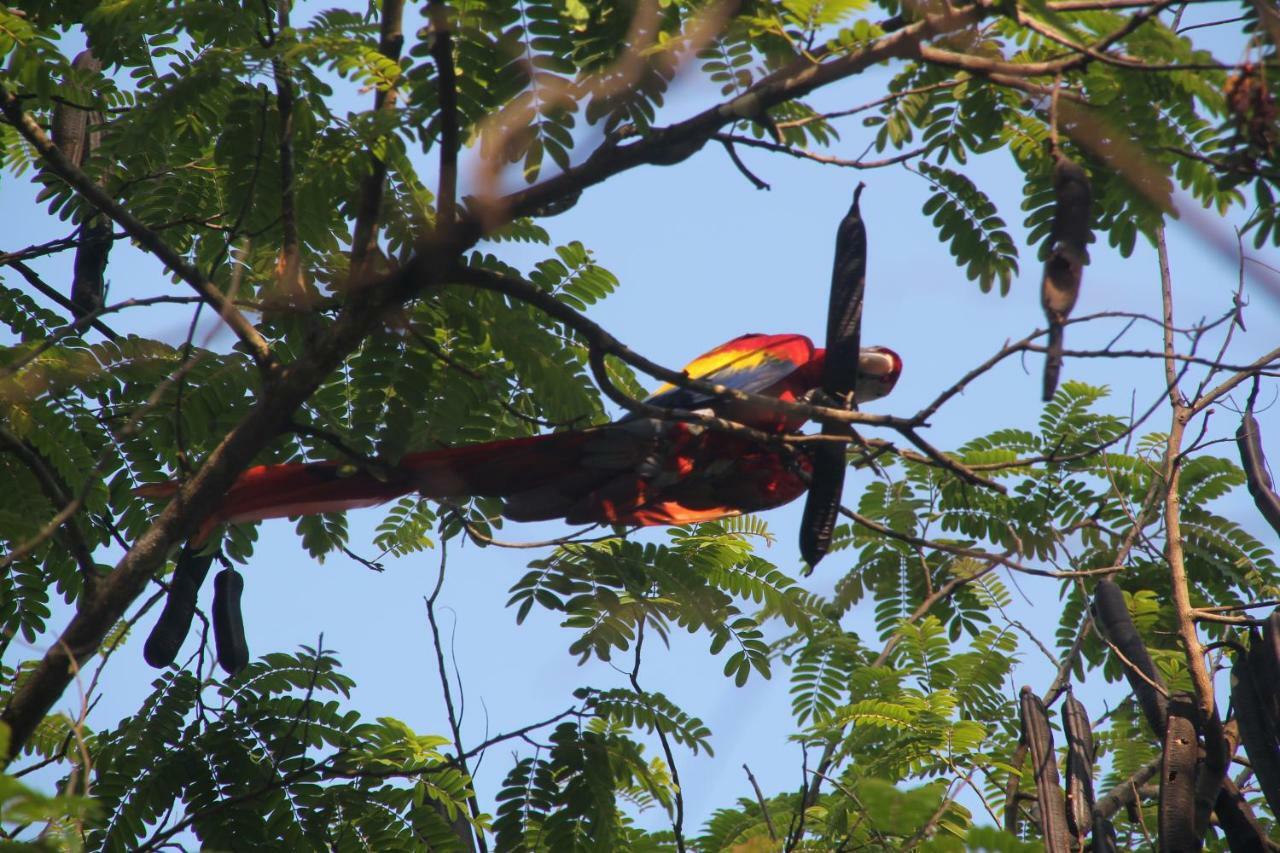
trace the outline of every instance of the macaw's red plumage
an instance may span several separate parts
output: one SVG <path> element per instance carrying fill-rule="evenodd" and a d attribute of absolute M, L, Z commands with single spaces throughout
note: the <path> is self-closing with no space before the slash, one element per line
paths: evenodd
<path fill-rule="evenodd" d="M 772 508 L 793 500 L 804 492 L 808 458 L 767 442 L 683 422 L 631 417 L 601 427 L 406 454 L 395 467 L 376 473 L 348 463 L 330 462 L 267 465 L 246 469 L 196 537 L 201 541 L 219 524 L 369 507 L 414 491 L 429 499 L 457 501 L 479 496 L 504 498 L 504 516 L 517 522 L 562 518 L 570 523 L 677 524 L 711 520 Z M 801 335 L 745 335 L 704 354 L 686 367 L 687 374 L 725 387 L 792 401 L 818 386 L 824 353 Z M 804 420 L 666 385 L 648 399 L 649 404 L 682 409 L 711 409 L 720 415 L 773 433 L 797 429 Z M 886 395 L 901 372 L 901 360 L 889 349 L 875 347 L 862 350 L 857 394 L 860 402 Z M 138 494 L 162 499 L 177 492 L 176 482 L 140 487 Z"/>

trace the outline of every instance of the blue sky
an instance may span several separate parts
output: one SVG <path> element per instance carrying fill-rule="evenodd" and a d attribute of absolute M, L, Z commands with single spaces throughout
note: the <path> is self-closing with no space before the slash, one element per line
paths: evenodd
<path fill-rule="evenodd" d="M 929 194 L 928 182 L 898 167 L 859 173 L 742 149 L 739 154 L 773 190 L 756 191 L 714 143 L 678 166 L 635 169 L 585 193 L 575 209 L 543 222 L 556 241 L 581 240 L 622 282 L 619 290 L 590 315 L 638 352 L 672 367 L 741 332 L 801 332 L 820 339 L 824 323 L 834 232 L 858 180 L 868 183 L 863 202 L 870 246 L 863 342 L 889 345 L 903 356 L 906 368 L 895 394 L 870 409 L 908 415 L 1002 345 L 1043 324 L 1035 252 L 1023 240 L 1020 176 L 1003 150 L 976 159 L 964 170 L 990 194 L 1019 244 L 1022 268 L 1008 297 L 982 293 L 957 267 L 920 208 Z M 339 554 L 320 564 L 305 556 L 289 521 L 262 524 L 256 554 L 246 570 L 245 621 L 254 655 L 316 643 L 320 633 L 359 684 L 352 703 L 365 714 L 396 716 L 423 733 L 447 731 L 423 604 L 435 581 L 439 551 L 386 562 L 387 572 L 375 574 Z M 451 541 L 443 629 L 466 691 L 465 737 L 472 743 L 565 709 L 576 686 L 626 686 L 626 674 L 594 659 L 581 667 L 565 651 L 575 636 L 538 609 L 518 627 L 505 592 L 539 553 L 485 548 Z M 768 794 L 796 788 L 801 775 L 798 749 L 785 739 L 793 730 L 785 670 L 738 688 L 721 674 L 723 659 L 708 656 L 706 636 L 674 635 L 669 650 L 651 638 L 640 679 L 710 725 L 715 758 L 676 752 L 685 791 L 688 829 L 696 829 L 714 809 L 751 794 L 741 764 L 748 763 Z M 926 438 L 945 449 L 1002 426 L 1032 426 L 1040 413 L 1040 357 L 1008 361 L 936 415 Z M 1207 248 L 1202 228 L 1174 223 L 1169 233 L 1179 324 L 1226 311 L 1237 283 L 1236 265 Z M 1144 244 L 1127 260 L 1103 243 L 1095 244 L 1076 315 L 1108 310 L 1158 311 L 1159 278 L 1153 250 Z M 1062 377 L 1110 386 L 1109 411 L 1127 415 L 1135 389 L 1140 410 L 1164 383 L 1159 361 L 1068 360 Z M 89 723 L 102 728 L 137 706 L 155 675 L 141 660 L 141 639 L 136 638 L 109 662 L 103 684 L 110 685 Z M 181 291 L 142 253 L 119 247 L 108 270 L 112 300 Z M 1236 361 L 1252 359 L 1280 341 L 1280 302 L 1251 281 L 1246 287 L 1248 332 L 1237 337 Z M 1017 577 L 1020 595 L 1012 613 L 1050 641 L 1057 622 L 1057 583 Z M 795 541 L 800 508 L 796 504 L 766 515 L 778 542 L 764 554 L 790 572 L 800 568 Z M 8 216 L 2 251 L 61 236 L 69 229 L 52 216 Z M 113 327 L 178 341 L 186 331 L 187 314 L 155 311 L 120 315 Z M 824 94 L 819 105 L 848 107 L 880 95 L 890 72 L 879 67 Z M 716 97 L 710 86 L 689 82 L 678 87 L 662 115 L 669 120 L 692 114 Z M 493 795 L 522 742 L 489 753 L 479 770 L 480 790 Z M 1026 682 L 1042 690 L 1051 678 L 1051 667 L 1026 643 L 1024 661 L 1008 694 Z M 1220 503 L 1274 549 L 1277 543 L 1241 491 Z M 0 211 L 33 211 L 29 182 L 0 176 Z M 1068 329 L 1068 347 L 1105 346 L 1123 324 L 1112 322 Z M 852 565 L 852 553 L 830 555 L 806 585 L 823 592 Z M 853 120 L 838 126 L 844 138 L 830 153 L 855 158 L 874 133 Z M 351 514 L 352 547 L 363 554 L 381 514 L 376 508 Z M 563 531 L 558 525 L 506 525 L 501 537 L 536 541 Z M 1095 718 L 1124 691 L 1092 685 L 1081 696 Z M 35 265 L 55 287 L 69 282 L 71 258 L 67 254 Z M 504 243 L 498 250 L 506 261 L 526 268 L 548 252 Z M 1158 349 L 1158 329 L 1139 325 L 1125 339 L 1131 349 Z M 1210 435 L 1229 436 L 1239 421 L 1221 406 L 1209 422 Z M 1280 449 L 1280 407 L 1262 414 L 1264 438 Z M 876 647 L 867 605 L 850 625 Z M 856 473 L 846 486 L 846 503 L 855 503 L 870 474 Z M 205 345 L 225 348 L 231 338 L 205 322 Z M 1238 216 L 1208 223 L 1229 236 Z M 1249 252 L 1280 267 L 1280 252 Z M 41 650 L 15 646 L 9 656 L 29 657 Z M 23 286 L 17 275 L 0 271 L 9 286 Z M 663 817 L 650 811 L 641 820 L 657 827 Z M 1159 415 L 1145 431 L 1166 430 Z M 1235 458 L 1233 444 L 1211 450 Z M 77 700 L 70 692 L 59 707 L 70 708 Z M 660 529 L 640 535 L 662 540 Z M 52 624 L 65 624 L 65 607 Z"/>

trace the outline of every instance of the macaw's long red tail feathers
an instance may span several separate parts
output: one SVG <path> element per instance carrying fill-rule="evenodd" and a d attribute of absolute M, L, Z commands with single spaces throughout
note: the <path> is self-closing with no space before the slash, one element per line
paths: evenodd
<path fill-rule="evenodd" d="M 200 543 L 217 524 L 367 508 L 415 491 L 434 499 L 463 499 L 476 496 L 504 496 L 537 490 L 564 477 L 573 464 L 584 433 L 564 433 L 407 454 L 397 466 L 376 473 L 349 463 L 329 462 L 265 465 L 247 469 L 232 485 L 218 509 L 207 520 L 195 540 Z M 134 492 L 145 498 L 163 499 L 172 497 L 179 490 L 176 481 L 142 486 Z"/>
<path fill-rule="evenodd" d="M 383 480 L 355 466 L 334 462 L 320 462 L 257 466 L 246 470 L 229 489 L 221 504 L 207 520 L 193 541 L 202 542 L 217 524 L 346 510 L 376 505 L 414 490 L 413 482 L 402 475 Z M 163 499 L 172 497 L 179 489 L 176 481 L 142 486 L 134 493 L 146 498 Z"/>

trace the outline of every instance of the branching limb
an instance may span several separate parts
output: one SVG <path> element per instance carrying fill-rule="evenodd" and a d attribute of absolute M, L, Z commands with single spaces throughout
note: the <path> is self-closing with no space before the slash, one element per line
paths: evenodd
<path fill-rule="evenodd" d="M 1181 470 L 1179 459 L 1182 439 L 1193 410 L 1178 391 L 1178 375 L 1172 330 L 1173 316 L 1172 281 L 1163 227 L 1156 231 L 1164 319 L 1165 323 L 1164 348 L 1169 357 L 1164 361 L 1172 416 L 1170 430 L 1167 438 L 1163 473 L 1164 489 L 1164 515 L 1166 530 L 1166 554 L 1170 569 L 1172 594 L 1179 635 L 1182 641 L 1201 719 L 1208 720 L 1216 715 L 1212 678 L 1205 664 L 1204 652 L 1198 636 L 1189 595 L 1189 584 L 1183 554 L 1179 482 Z"/>
<path fill-rule="evenodd" d="M 1111 791 L 1098 799 L 1094 811 L 1095 815 L 1109 819 L 1118 813 L 1120 809 L 1136 802 L 1140 788 L 1159 772 L 1162 762 L 1162 757 L 1156 757 L 1115 786 Z"/>
<path fill-rule="evenodd" d="M 922 155 L 926 149 L 921 147 L 900 154 L 877 160 L 848 159 L 831 156 L 796 147 L 767 140 L 744 136 L 739 134 L 717 133 L 713 138 L 724 144 L 736 161 L 732 146 L 738 144 L 784 154 L 800 159 L 810 160 L 822 164 L 863 170 L 880 168 L 901 163 Z"/>

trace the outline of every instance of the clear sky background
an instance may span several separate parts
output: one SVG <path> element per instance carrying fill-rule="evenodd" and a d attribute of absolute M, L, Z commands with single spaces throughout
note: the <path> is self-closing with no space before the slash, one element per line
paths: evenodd
<path fill-rule="evenodd" d="M 905 372 L 893 395 L 868 409 L 908 416 L 1005 343 L 1042 326 L 1038 264 L 1021 225 L 1021 178 L 1004 150 L 974 160 L 963 170 L 991 195 L 1023 254 L 1010 295 L 984 294 L 958 268 L 920 208 L 931 192 L 927 181 L 899 167 L 861 173 L 740 149 L 740 157 L 773 189 L 759 192 L 733 167 L 721 146 L 712 144 L 678 166 L 640 168 L 587 191 L 573 210 L 542 222 L 557 242 L 580 240 L 621 280 L 620 290 L 589 314 L 633 349 L 671 367 L 744 332 L 801 332 L 819 340 L 823 332 L 835 228 L 859 179 L 868 183 L 862 200 L 870 247 L 863 341 L 894 347 L 905 359 Z M 448 731 L 423 602 L 435 583 L 440 549 L 385 563 L 380 575 L 339 554 L 319 563 L 305 555 L 289 521 L 264 522 L 254 558 L 245 569 L 244 616 L 253 655 L 325 641 L 359 684 L 351 704 L 364 714 L 397 716 L 422 733 Z M 543 552 L 484 548 L 450 541 L 443 629 L 465 691 L 464 737 L 471 744 L 568 708 L 577 686 L 627 686 L 626 673 L 594 659 L 579 667 L 566 650 L 576 635 L 538 608 L 518 627 L 506 591 Z M 785 739 L 792 730 L 787 672 L 779 663 L 770 682 L 755 675 L 740 689 L 721 673 L 725 655 L 710 657 L 706 635 L 675 634 L 668 649 L 651 636 L 639 679 L 710 725 L 715 757 L 675 752 L 685 789 L 687 830 L 694 833 L 713 810 L 751 793 L 741 764 L 748 763 L 768 794 L 795 789 L 801 781 L 799 749 Z M 949 449 L 999 427 L 1033 427 L 1040 414 L 1041 357 L 1003 363 L 938 413 L 925 437 Z M 1203 213 L 1194 226 L 1175 222 L 1168 231 L 1179 325 L 1227 311 L 1238 282 L 1236 260 L 1210 248 L 1207 231 L 1233 241 L 1239 211 L 1225 220 Z M 1144 243 L 1126 260 L 1102 239 L 1093 249 L 1076 315 L 1111 310 L 1159 312 L 1159 279 L 1154 250 Z M 1160 361 L 1068 360 L 1062 376 L 1111 387 L 1107 410 L 1122 415 L 1147 408 L 1164 384 Z M 156 674 L 142 662 L 141 646 L 155 613 L 106 667 L 104 696 L 88 723 L 101 729 L 137 707 Z M 66 235 L 71 228 L 53 217 L 36 215 L 29 181 L 0 176 L 0 252 Z M 184 291 L 137 250 L 118 243 L 108 267 L 110 301 Z M 1250 280 L 1245 287 L 1248 331 L 1233 346 L 1235 362 L 1250 361 L 1280 341 L 1280 298 Z M 1058 616 L 1059 584 L 1006 574 L 1021 592 L 1011 613 L 1051 643 Z M 190 321 L 187 312 L 150 310 L 115 315 L 113 328 L 180 342 Z M 766 514 L 778 542 L 763 555 L 791 573 L 798 572 L 798 503 Z M 880 66 L 823 94 L 817 106 L 848 107 L 879 97 L 891 71 Z M 678 120 L 719 99 L 689 66 L 660 119 Z M 482 807 L 489 811 L 512 752 L 530 753 L 519 741 L 492 750 L 478 770 Z M 1008 687 L 1010 697 L 1023 683 L 1044 690 L 1053 667 L 1026 642 L 1022 665 Z M 1241 489 L 1219 504 L 1274 549 L 1278 543 Z M 1102 347 L 1124 326 L 1116 321 L 1068 328 L 1067 347 Z M 854 564 L 853 552 L 830 555 L 805 585 L 824 594 Z M 843 138 L 829 153 L 858 158 L 874 135 L 855 118 L 838 124 Z M 352 549 L 366 557 L 381 511 L 351 513 Z M 66 289 L 73 259 L 69 253 L 33 264 L 48 282 Z M 499 535 L 508 540 L 538 540 L 564 532 L 558 524 L 506 525 Z M 1096 719 L 1125 690 L 1094 684 L 1079 694 Z M 503 243 L 495 252 L 525 270 L 551 250 Z M 1159 350 L 1159 328 L 1140 323 L 1124 338 L 1126 348 Z M 1208 424 L 1210 436 L 1230 437 L 1239 418 L 1220 405 Z M 1280 406 L 1262 414 L 1264 441 L 1280 455 Z M 233 340 L 213 322 L 203 322 L 197 340 L 224 349 Z M 372 96 L 338 82 L 342 107 L 363 110 Z M 850 624 L 877 648 L 867 602 Z M 846 484 L 846 503 L 853 504 L 871 474 L 858 472 Z M 44 650 L 13 643 L 9 664 Z M 1280 268 L 1280 252 L 1250 250 L 1248 254 Z M 1162 412 L 1140 432 L 1165 431 L 1169 422 Z M 652 810 L 640 820 L 659 827 L 666 817 Z M 50 624 L 60 630 L 70 613 L 62 606 Z M 0 269 L 7 285 L 24 287 L 18 275 Z M 1233 442 L 1209 451 L 1236 458 Z M 68 710 L 79 703 L 72 690 L 58 706 Z M 406 30 L 421 26 L 411 6 Z M 661 540 L 664 530 L 639 534 Z"/>

